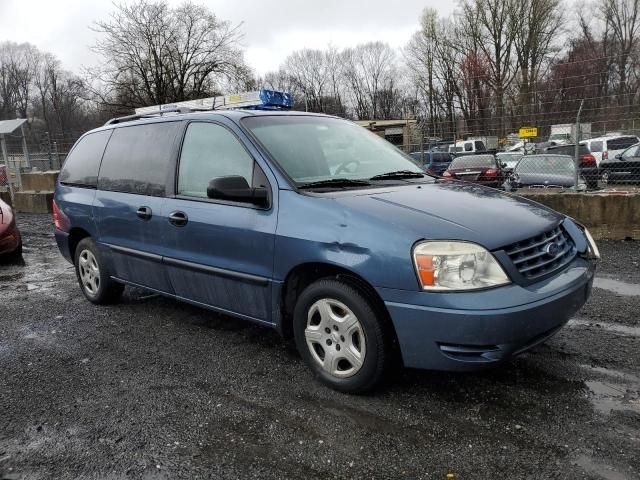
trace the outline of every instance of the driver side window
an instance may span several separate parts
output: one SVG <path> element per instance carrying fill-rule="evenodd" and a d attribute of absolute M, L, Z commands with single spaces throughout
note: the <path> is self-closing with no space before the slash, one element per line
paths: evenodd
<path fill-rule="evenodd" d="M 178 179 L 178 195 L 207 198 L 207 188 L 211 180 L 221 177 L 235 175 L 244 177 L 250 186 L 252 182 L 254 160 L 235 136 L 223 126 L 211 123 L 191 123 L 188 127 L 185 136 L 180 157 Z"/>

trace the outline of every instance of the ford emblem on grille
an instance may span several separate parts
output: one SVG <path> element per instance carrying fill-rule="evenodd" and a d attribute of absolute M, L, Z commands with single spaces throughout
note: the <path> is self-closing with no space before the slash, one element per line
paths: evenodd
<path fill-rule="evenodd" d="M 551 242 L 545 246 L 544 251 L 547 255 L 551 257 L 555 257 L 559 252 L 560 248 L 558 244 L 554 242 Z"/>

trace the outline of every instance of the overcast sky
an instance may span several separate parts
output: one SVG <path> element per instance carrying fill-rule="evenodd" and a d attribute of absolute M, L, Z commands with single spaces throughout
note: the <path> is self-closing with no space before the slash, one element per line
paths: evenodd
<path fill-rule="evenodd" d="M 413 32 L 417 30 L 420 13 L 427 6 L 436 7 L 444 16 L 454 9 L 453 0 L 204 0 L 200 0 L 220 18 L 236 24 L 242 22 L 247 62 L 260 74 L 276 69 L 291 51 L 302 48 L 323 48 L 330 44 L 340 48 L 374 40 L 384 41 L 395 47 L 404 46 Z M 95 20 L 106 18 L 113 9 L 112 0 L 0 0 L 0 41 L 31 42 L 41 49 L 56 54 L 67 69 L 78 71 L 81 66 L 91 66 L 99 61 L 90 49 L 96 35 L 89 28 Z M 181 0 L 168 0 L 177 5 Z"/>

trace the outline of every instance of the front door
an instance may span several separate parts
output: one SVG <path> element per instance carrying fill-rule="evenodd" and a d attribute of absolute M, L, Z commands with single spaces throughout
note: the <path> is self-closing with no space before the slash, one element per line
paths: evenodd
<path fill-rule="evenodd" d="M 167 220 L 167 233 L 171 250 L 164 259 L 175 294 L 184 299 L 255 320 L 271 322 L 271 281 L 273 266 L 274 238 L 277 218 L 274 196 L 276 191 L 271 187 L 263 169 L 257 164 L 249 151 L 232 130 L 221 124 L 210 122 L 192 122 L 187 127 L 179 160 L 176 197 L 167 199 L 163 213 Z M 216 177 L 239 175 L 247 179 L 249 185 L 270 187 L 272 192 L 270 208 L 259 208 L 246 203 L 214 201 L 207 197 L 207 185 Z"/>

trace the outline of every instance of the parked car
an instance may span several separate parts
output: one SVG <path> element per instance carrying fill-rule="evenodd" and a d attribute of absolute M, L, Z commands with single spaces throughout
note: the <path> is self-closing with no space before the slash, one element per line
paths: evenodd
<path fill-rule="evenodd" d="M 600 173 L 602 184 L 607 184 L 617 182 L 623 182 L 634 183 L 640 181 L 640 144 L 636 144 L 618 154 L 612 159 L 603 160 L 600 164 Z"/>
<path fill-rule="evenodd" d="M 591 153 L 596 159 L 596 164 L 599 166 L 602 161 L 606 161 L 614 158 L 628 148 L 640 142 L 640 138 L 634 135 L 610 135 L 590 139 L 583 142 L 589 149 Z"/>
<path fill-rule="evenodd" d="M 575 163 L 572 157 L 565 155 L 541 154 L 523 156 L 512 173 L 507 179 L 504 185 L 506 191 L 513 191 L 520 188 L 572 188 L 575 184 Z M 586 185 L 584 179 L 579 178 L 578 190 L 586 190 Z"/>
<path fill-rule="evenodd" d="M 438 176 L 442 176 L 443 172 L 448 168 L 452 160 L 452 156 L 448 153 L 444 152 L 434 152 L 430 151 L 428 152 L 414 152 L 409 155 L 423 168 L 424 168 L 426 172 Z"/>
<path fill-rule="evenodd" d="M 134 285 L 182 301 L 277 329 L 284 337 L 293 337 L 301 356 L 318 378 L 339 391 L 358 392 L 375 388 L 398 356 L 406 367 L 464 371 L 501 363 L 553 336 L 588 299 L 599 252 L 586 230 L 572 219 L 539 204 L 467 182 L 445 181 L 429 176 L 392 145 L 366 129 L 339 118 L 301 112 L 224 110 L 207 112 L 123 117 L 85 134 L 73 147 L 59 177 L 53 204 L 56 241 L 63 256 L 74 264 L 80 288 L 87 300 L 98 305 L 116 301 L 126 285 Z M 345 168 L 330 169 L 340 159 Z"/>
<path fill-rule="evenodd" d="M 588 146 L 585 144 L 581 143 L 578 150 L 579 174 L 584 180 L 588 189 L 597 189 L 600 176 L 595 156 L 590 152 Z M 544 148 L 538 151 L 538 153 L 545 153 L 555 155 L 565 155 L 575 159 L 575 144 L 571 144 L 552 146 Z"/>
<path fill-rule="evenodd" d="M 517 164 L 524 155 L 523 152 L 514 151 L 512 152 L 498 152 L 496 155 L 496 160 L 501 164 L 504 174 L 506 175 L 512 172 Z"/>
<path fill-rule="evenodd" d="M 497 161 L 495 155 L 485 154 L 480 155 L 473 155 L 460 157 L 456 157 L 451 163 L 448 169 L 443 173 L 443 177 L 457 179 L 480 184 L 486 186 L 497 188 L 501 187 L 505 179 L 505 175 L 502 169 L 502 164 Z"/>
<path fill-rule="evenodd" d="M 21 236 L 18 227 L 17 228 L 15 217 L 12 208 L 0 198 L 0 257 L 4 258 L 11 257 L 20 257 L 22 253 L 22 245 Z"/>

